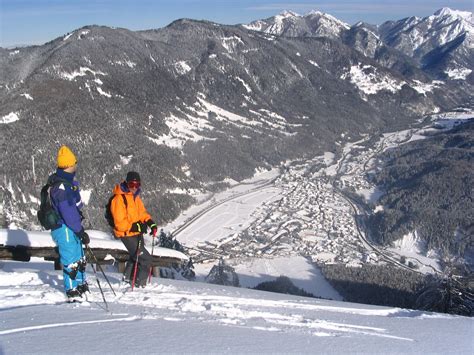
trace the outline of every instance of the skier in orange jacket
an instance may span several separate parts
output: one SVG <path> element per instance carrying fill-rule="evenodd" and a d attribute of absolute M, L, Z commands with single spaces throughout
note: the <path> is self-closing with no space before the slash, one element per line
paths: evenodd
<path fill-rule="evenodd" d="M 122 241 L 129 253 L 129 259 L 126 266 L 124 274 L 124 281 L 131 282 L 135 273 L 134 267 L 138 257 L 135 285 L 145 287 L 152 260 L 151 256 L 144 246 L 143 236 L 150 227 L 152 237 L 156 236 L 157 230 L 157 226 L 146 209 L 139 195 L 141 191 L 141 182 L 139 174 L 133 171 L 127 173 L 126 180 L 115 186 L 110 206 L 110 210 L 114 221 L 114 235 Z"/>

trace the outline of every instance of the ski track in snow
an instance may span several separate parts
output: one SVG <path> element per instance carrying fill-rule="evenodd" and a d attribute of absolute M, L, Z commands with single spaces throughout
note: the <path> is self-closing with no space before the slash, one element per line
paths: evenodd
<path fill-rule="evenodd" d="M 3 335 L 30 331 L 51 328 L 69 326 L 83 325 L 87 324 L 106 323 L 110 322 L 133 321 L 139 319 L 139 317 L 133 316 L 131 317 L 123 318 L 105 319 L 89 321 L 81 321 L 75 322 L 59 323 L 47 324 L 27 327 L 12 329 L 0 331 L 0 335 Z"/>
<path fill-rule="evenodd" d="M 52 328 L 100 323 L 147 320 L 163 320 L 173 322 L 187 322 L 192 321 L 254 329 L 262 331 L 311 334 L 317 336 L 359 336 L 380 337 L 403 341 L 413 341 L 413 339 L 388 332 L 385 328 L 357 322 L 347 322 L 346 316 L 353 320 L 361 316 L 377 318 L 399 316 L 413 317 L 421 313 L 396 308 L 358 307 L 343 307 L 338 303 L 333 306 L 324 301 L 289 296 L 289 300 L 282 295 L 274 295 L 271 300 L 262 298 L 266 293 L 236 288 L 224 288 L 212 285 L 174 281 L 159 279 L 160 284 L 153 283 L 145 288 L 131 291 L 130 287 L 116 287 L 121 275 L 113 274 L 111 280 L 118 294 L 115 298 L 109 289 L 103 289 L 110 308 L 109 318 L 45 324 L 18 324 L 14 327 L 8 327 L 9 322 L 0 324 L 0 335 L 40 331 Z M 42 270 L 37 273 L 31 272 L 20 273 L 0 271 L 0 311 L 7 311 L 20 307 L 37 306 L 42 305 L 46 307 L 68 307 L 73 310 L 90 310 L 96 318 L 104 309 L 101 296 L 92 276 L 89 280 L 92 293 L 88 297 L 88 302 L 68 305 L 65 301 L 60 278 L 54 270 Z"/>
<path fill-rule="evenodd" d="M 376 309 L 370 309 L 320 305 L 316 301 L 264 300 L 264 299 L 206 294 L 194 294 L 172 286 L 155 285 L 133 292 L 129 290 L 123 292 L 119 292 L 116 298 L 111 300 L 111 292 L 105 292 L 112 308 L 141 305 L 139 315 L 117 318 L 44 324 L 0 330 L 0 335 L 43 330 L 51 328 L 101 323 L 161 319 L 175 322 L 192 320 L 209 323 L 215 323 L 232 326 L 245 327 L 276 332 L 293 332 L 314 333 L 319 336 L 362 336 L 381 337 L 405 341 L 413 341 L 413 339 L 390 334 L 384 328 L 338 322 L 321 319 L 319 313 L 324 312 L 362 316 L 386 317 L 403 312 L 398 308 Z M 101 310 L 100 303 L 101 297 L 98 289 L 94 289 L 90 304 L 93 309 Z M 28 291 L 37 299 L 48 298 L 48 292 L 60 297 L 64 297 L 53 290 L 49 289 L 43 289 L 43 295 L 35 290 Z M 90 308 L 79 303 L 73 308 Z M 14 297 L 23 297 L 18 292 Z M 21 294 L 29 292 L 23 289 Z M 113 317 L 119 314 L 110 313 Z M 32 298 L 26 298 L 33 302 Z"/>

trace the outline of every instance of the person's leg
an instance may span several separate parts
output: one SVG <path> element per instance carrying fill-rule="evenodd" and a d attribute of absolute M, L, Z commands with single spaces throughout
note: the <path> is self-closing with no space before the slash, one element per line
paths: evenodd
<path fill-rule="evenodd" d="M 80 238 L 76 235 L 76 239 L 77 239 L 79 243 L 78 243 L 76 251 L 76 255 L 80 258 L 79 260 L 78 271 L 76 276 L 76 280 L 78 285 L 77 287 L 80 292 L 84 293 L 89 290 L 86 274 L 86 266 L 87 264 L 83 246 Z"/>
<path fill-rule="evenodd" d="M 139 238 L 137 237 L 124 237 L 120 239 L 126 248 L 129 254 L 129 259 L 127 262 L 126 267 L 124 273 L 124 280 L 127 281 L 132 281 L 134 269 L 137 253 Z"/>
<path fill-rule="evenodd" d="M 141 250 L 140 251 L 139 260 L 139 270 L 137 278 L 140 281 L 136 283 L 138 284 L 138 285 L 143 287 L 146 285 L 151 265 L 152 265 L 152 258 L 150 254 L 146 248 L 145 249 L 144 240 L 142 236 Z"/>
<path fill-rule="evenodd" d="M 125 268 L 123 275 L 123 281 L 130 282 L 132 278 L 132 273 L 134 265 L 134 262 L 132 258 L 129 258 L 129 260 L 127 260 Z"/>
<path fill-rule="evenodd" d="M 61 227 L 53 231 L 52 232 L 52 236 L 59 249 L 60 261 L 63 266 L 63 274 L 64 288 L 66 292 L 76 289 L 78 284 L 76 277 L 79 271 L 79 266 L 81 258 L 80 250 L 81 246 L 80 242 L 73 232 L 63 224 Z"/>

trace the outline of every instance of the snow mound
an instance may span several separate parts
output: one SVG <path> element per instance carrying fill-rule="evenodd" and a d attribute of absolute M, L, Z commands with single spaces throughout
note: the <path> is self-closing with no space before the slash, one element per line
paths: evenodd
<path fill-rule="evenodd" d="M 12 123 L 19 120 L 19 113 L 17 112 L 12 112 L 0 118 L 0 124 L 7 124 Z"/>

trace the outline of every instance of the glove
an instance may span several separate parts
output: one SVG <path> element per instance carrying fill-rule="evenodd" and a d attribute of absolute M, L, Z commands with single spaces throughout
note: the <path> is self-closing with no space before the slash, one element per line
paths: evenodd
<path fill-rule="evenodd" d="M 81 240 L 84 245 L 88 245 L 90 243 L 90 239 L 87 233 L 86 233 L 83 228 L 81 231 L 77 233 L 77 235 Z"/>
<path fill-rule="evenodd" d="M 130 231 L 131 232 L 146 233 L 147 229 L 147 225 L 139 221 L 133 223 L 131 228 Z"/>
<path fill-rule="evenodd" d="M 153 220 L 149 219 L 146 223 L 151 230 L 150 235 L 154 237 L 156 236 L 157 232 L 157 226 L 155 222 Z"/>

